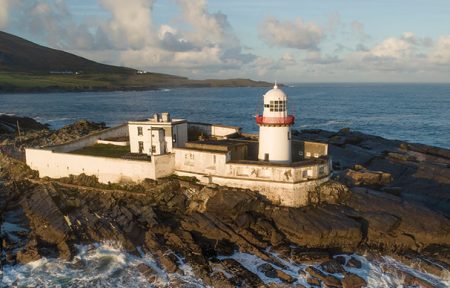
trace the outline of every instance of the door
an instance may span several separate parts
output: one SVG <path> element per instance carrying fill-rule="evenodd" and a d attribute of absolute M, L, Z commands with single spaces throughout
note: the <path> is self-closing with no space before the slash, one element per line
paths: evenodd
<path fill-rule="evenodd" d="M 139 147 L 139 152 L 137 153 L 142 154 L 144 149 L 143 141 L 139 141 L 138 143 Z"/>

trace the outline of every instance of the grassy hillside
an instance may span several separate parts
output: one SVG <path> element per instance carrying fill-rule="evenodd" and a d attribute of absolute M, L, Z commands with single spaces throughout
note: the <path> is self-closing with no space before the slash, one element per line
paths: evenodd
<path fill-rule="evenodd" d="M 254 81 L 249 79 L 205 80 L 191 80 L 187 78 L 172 75 L 156 73 L 137 74 L 135 69 L 102 64 L 62 51 L 45 47 L 7 33 L 0 31 L 0 92 L 78 91 L 142 90 L 172 87 L 232 87 L 255 86 L 270 86 L 268 82 Z"/>

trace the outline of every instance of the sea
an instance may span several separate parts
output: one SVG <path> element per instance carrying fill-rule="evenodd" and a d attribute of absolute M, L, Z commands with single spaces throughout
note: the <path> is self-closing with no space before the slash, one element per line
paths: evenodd
<path fill-rule="evenodd" d="M 289 112 L 297 118 L 293 129 L 321 129 L 336 131 L 345 127 L 355 130 L 388 138 L 426 144 L 450 149 L 450 84 L 329 84 L 288 84 L 281 88 L 288 94 Z M 250 133 L 259 131 L 254 116 L 262 111 L 264 94 L 269 88 L 243 87 L 245 88 L 192 88 L 164 89 L 151 91 L 50 93 L 10 94 L 0 94 L 0 113 L 13 114 L 31 117 L 41 122 L 50 124 L 52 128 L 59 128 L 80 119 L 103 122 L 110 126 L 116 125 L 132 120 L 149 118 L 155 112 L 170 112 L 174 118 L 185 118 L 191 121 L 223 124 L 243 127 L 243 131 Z"/>
<path fill-rule="evenodd" d="M 450 84 L 290 84 L 281 88 L 288 94 L 290 112 L 296 116 L 295 129 L 321 129 L 336 131 L 345 127 L 386 138 L 450 148 Z M 0 113 L 31 117 L 54 128 L 59 128 L 80 119 L 103 122 L 110 126 L 118 125 L 129 120 L 149 118 L 153 113 L 168 111 L 174 117 L 192 121 L 241 126 L 244 132 L 258 132 L 254 116 L 262 111 L 262 96 L 268 88 L 191 88 L 165 89 L 150 91 L 59 93 L 0 94 Z M 79 246 L 77 256 L 69 261 L 44 258 L 26 265 L 4 265 L 0 271 L 0 287 L 208 287 L 205 283 L 195 277 L 189 264 L 180 259 L 182 273 L 167 273 L 158 266 L 151 254 L 132 255 L 123 250 L 117 243 L 106 242 Z M 450 287 L 450 275 L 439 278 L 404 265 L 387 256 L 377 259 L 354 254 L 363 264 L 360 269 L 352 268 L 350 272 L 358 274 L 366 280 L 369 287 L 402 287 L 403 275 L 394 273 L 384 273 L 387 266 L 427 279 L 437 287 Z M 237 252 L 227 258 L 232 258 L 257 275 L 267 284 L 278 284 L 279 279 L 267 277 L 255 268 L 265 261 L 251 254 Z M 297 283 L 307 286 L 306 276 L 298 271 L 304 271 L 307 266 L 301 263 L 295 263 L 287 259 L 278 258 L 284 267 L 275 267 L 294 277 Z M 152 267 L 157 273 L 157 277 L 151 284 L 140 274 L 137 267 L 142 263 Z M 13 233 L 22 227 L 2 227 L 2 233 Z"/>

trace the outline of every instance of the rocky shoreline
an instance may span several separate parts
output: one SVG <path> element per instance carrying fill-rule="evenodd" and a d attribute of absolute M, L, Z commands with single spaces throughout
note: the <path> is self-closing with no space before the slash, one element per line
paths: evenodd
<path fill-rule="evenodd" d="M 351 254 L 360 252 L 373 260 L 388 255 L 418 270 L 437 276 L 439 280 L 430 280 L 386 264 L 386 273 L 402 274 L 404 285 L 427 287 L 445 287 L 444 281 L 449 278 L 450 256 L 450 150 L 390 140 L 344 129 L 336 133 L 322 130 L 308 130 L 295 133 L 297 139 L 329 142 L 335 170 L 335 178 L 309 194 L 309 206 L 295 209 L 275 206 L 253 191 L 199 184 L 191 179 L 172 177 L 155 181 L 147 181 L 138 185 L 100 185 L 93 176 L 82 175 L 65 179 L 41 179 L 17 157 L 24 146 L 38 146 L 65 141 L 104 128 L 104 124 L 82 121 L 55 131 L 24 127 L 24 135 L 19 139 L 8 133 L 1 134 L 0 143 L 3 152 L 0 156 L 0 207 L 2 266 L 22 264 L 42 258 L 58 257 L 68 261 L 76 255 L 76 245 L 114 241 L 131 254 L 152 253 L 159 267 L 168 273 L 182 273 L 182 263 L 189 263 L 193 274 L 205 284 L 217 287 L 262 287 L 267 285 L 255 272 L 277 280 L 273 287 L 321 287 L 365 287 L 368 280 L 352 272 L 361 267 L 361 260 Z M 237 253 L 246 253 L 264 261 L 252 272 L 233 257 Z M 136 269 L 152 283 L 159 276 L 154 267 L 143 264 Z M 314 264 L 298 272 L 297 278 L 281 269 L 289 264 L 285 263 Z M 307 282 L 298 281 L 299 276 Z"/>

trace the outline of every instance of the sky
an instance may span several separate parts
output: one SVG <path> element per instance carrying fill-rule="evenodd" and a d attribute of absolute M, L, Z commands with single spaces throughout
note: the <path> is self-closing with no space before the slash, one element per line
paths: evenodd
<path fill-rule="evenodd" d="M 446 0 L 277 0 L 270 1 L 258 0 L 36 0 L 0 0 L 0 30 L 20 36 L 42 45 L 64 50 L 99 62 L 130 67 L 142 70 L 180 75 L 195 79 L 216 78 L 249 78 L 258 80 L 290 82 L 450 82 L 450 1 Z"/>

